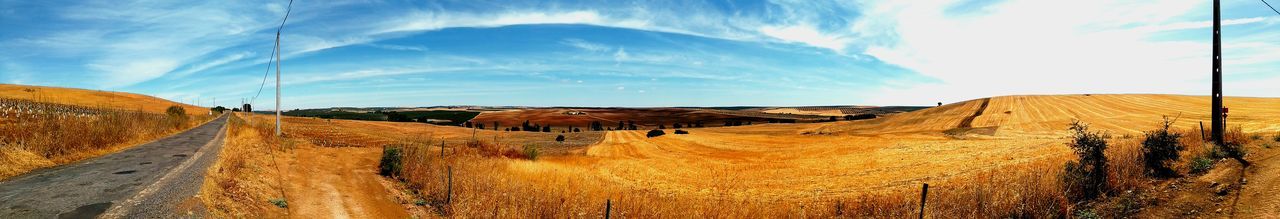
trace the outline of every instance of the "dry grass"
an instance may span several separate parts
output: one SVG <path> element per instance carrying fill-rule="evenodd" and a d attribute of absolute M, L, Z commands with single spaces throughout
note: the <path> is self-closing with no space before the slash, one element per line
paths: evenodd
<path fill-rule="evenodd" d="M 41 168 L 65 164 L 118 151 L 127 147 L 155 140 L 184 130 L 210 120 L 212 116 L 203 115 L 178 117 L 144 112 L 107 110 L 101 109 L 90 115 L 51 111 L 14 113 L 8 112 L 0 116 L 0 144 L 6 148 L 0 152 L 0 179 L 10 177 Z M 21 105 L 51 105 L 44 108 L 57 108 L 62 105 L 22 101 Z"/>
<path fill-rule="evenodd" d="M 1066 132 L 1062 128 L 1075 119 L 1091 124 L 1094 129 L 1106 130 L 1115 135 L 1138 135 L 1156 121 L 1161 121 L 1163 116 L 1181 116 L 1174 127 L 1189 130 L 1198 129 L 1198 121 L 1209 121 L 1210 98 L 1204 96 L 1158 95 L 1029 95 L 992 97 L 987 108 L 971 121 L 974 128 L 992 128 L 997 136 L 1019 137 L 1032 136 L 1060 136 Z M 911 112 L 891 115 L 878 119 L 828 124 L 818 128 L 820 132 L 831 133 L 874 134 L 911 132 L 933 132 L 953 129 L 980 108 L 982 100 L 978 99 Z M 1280 98 L 1226 97 L 1224 101 L 1232 107 L 1228 125 L 1241 127 L 1251 132 L 1280 132 Z"/>
<path fill-rule="evenodd" d="M 203 201 L 214 216 L 221 218 L 244 218 L 248 217 L 269 218 L 279 218 L 286 214 L 284 210 L 268 203 L 268 200 L 281 198 L 281 192 L 273 185 L 281 185 L 276 170 L 276 166 L 269 153 L 279 153 L 277 148 L 272 147 L 276 139 L 271 137 L 275 132 L 272 124 L 260 118 L 248 119 L 236 115 L 229 120 L 226 140 L 217 162 L 209 169 L 201 192 Z"/>
<path fill-rule="evenodd" d="M 176 105 L 181 106 L 189 113 L 198 114 L 207 114 L 210 109 L 183 103 L 179 103 L 151 96 L 130 93 L 68 88 L 37 86 L 5 84 L 0 84 L 0 98 L 5 98 L 88 107 L 155 113 L 164 113 L 167 107 Z"/>
<path fill-rule="evenodd" d="M 994 99 L 987 111 L 973 120 L 974 127 L 999 127 L 994 135 L 946 135 L 940 131 L 954 128 L 962 118 L 973 115 L 978 106 L 967 103 L 898 115 L 876 121 L 844 122 L 828 124 L 776 124 L 741 127 L 694 129 L 691 134 L 644 138 L 641 131 L 608 132 L 600 143 L 589 146 L 567 146 L 565 152 L 531 161 L 507 154 L 542 136 L 519 137 L 505 133 L 419 124 L 286 118 L 286 130 L 297 138 L 325 146 L 350 147 L 377 147 L 396 144 L 405 147 L 403 180 L 430 212 L 448 216 L 514 218 L 582 218 L 603 216 L 605 200 L 613 201 L 612 216 L 651 218 L 737 218 L 786 217 L 901 218 L 915 216 L 919 210 L 919 187 L 923 182 L 931 185 L 926 214 L 933 218 L 1070 217 L 1078 211 L 1110 208 L 1106 206 L 1069 202 L 1061 190 L 1062 164 L 1072 157 L 1060 134 L 1067 126 L 1057 124 L 1059 115 L 1080 114 L 1087 120 L 1117 119 L 1096 125 L 1116 136 L 1109 140 L 1108 197 L 1123 196 L 1151 185 L 1152 180 L 1144 174 L 1139 131 L 1155 129 L 1161 114 L 1199 107 L 1197 100 L 1176 96 L 1155 96 L 1145 102 L 1122 95 L 1113 96 L 1093 95 L 1096 99 L 1082 97 Z M 1271 109 L 1236 108 L 1239 125 L 1252 132 L 1271 130 Z M 1188 153 L 1197 153 L 1201 141 L 1186 121 L 1179 121 Z M 1183 173 L 1191 156 L 1183 155 L 1178 164 Z M 817 129 L 829 130 L 829 135 L 804 134 Z M 1102 211 L 1100 215 L 1121 217 L 1126 214 Z M 1027 106 L 1047 103 L 1059 104 L 1032 108 Z M 1108 110 L 1140 110 L 1117 114 Z M 452 194 L 448 181 L 452 169 Z"/>

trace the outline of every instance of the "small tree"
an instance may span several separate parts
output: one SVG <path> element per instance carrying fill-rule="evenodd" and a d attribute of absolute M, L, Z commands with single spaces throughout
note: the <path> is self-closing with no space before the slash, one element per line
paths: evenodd
<path fill-rule="evenodd" d="M 645 136 L 649 138 L 661 136 L 665 134 L 665 132 L 661 130 L 655 130 L 657 129 L 649 131 Z"/>
<path fill-rule="evenodd" d="M 166 109 L 166 115 L 167 115 L 171 117 L 186 117 L 187 115 L 184 108 L 180 106 L 174 105 L 175 106 L 171 106 Z"/>
<path fill-rule="evenodd" d="M 179 129 L 183 127 L 186 123 L 188 119 L 188 116 L 184 108 L 180 106 L 175 105 L 167 108 L 166 113 L 168 119 L 167 123 L 170 128 Z"/>
<path fill-rule="evenodd" d="M 401 160 L 402 160 L 402 152 L 399 146 L 387 146 L 384 148 L 384 152 L 379 164 L 379 174 L 383 176 L 396 177 L 400 176 L 403 168 Z"/>
<path fill-rule="evenodd" d="M 1145 166 L 1149 174 L 1155 176 L 1164 176 L 1164 177 L 1176 175 L 1176 171 L 1169 167 L 1171 162 L 1177 161 L 1180 157 L 1179 153 L 1186 147 L 1178 140 L 1182 137 L 1181 133 L 1171 132 L 1169 129 L 1176 119 L 1172 121 L 1165 116 L 1160 128 L 1154 131 L 1145 132 L 1145 138 L 1142 143 L 1143 158 Z"/>
<path fill-rule="evenodd" d="M 1092 199 L 1107 191 L 1107 159 L 1105 155 L 1107 134 L 1098 132 L 1090 132 L 1088 125 L 1079 121 L 1074 121 L 1069 125 L 1072 133 L 1072 140 L 1068 145 L 1078 157 L 1078 161 L 1071 161 L 1066 164 L 1062 179 L 1067 188 L 1067 194 L 1076 199 Z"/>

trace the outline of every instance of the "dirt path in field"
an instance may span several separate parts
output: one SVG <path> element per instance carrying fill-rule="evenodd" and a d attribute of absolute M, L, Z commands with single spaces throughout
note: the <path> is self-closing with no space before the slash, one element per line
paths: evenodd
<path fill-rule="evenodd" d="M 1280 218 L 1280 170 L 1280 149 L 1253 148 L 1255 154 L 1251 155 L 1249 159 L 1254 164 L 1246 169 L 1244 175 L 1246 182 L 1242 186 L 1238 181 L 1241 174 L 1241 166 L 1233 160 L 1226 160 L 1217 163 L 1218 167 L 1202 175 L 1157 184 L 1153 189 L 1157 200 L 1156 205 L 1144 209 L 1137 214 L 1141 218 Z"/>
<path fill-rule="evenodd" d="M 1280 218 L 1280 154 L 1275 151 L 1269 151 L 1269 153 L 1261 159 L 1253 161 L 1254 163 L 1246 172 L 1247 183 L 1240 192 L 1240 199 L 1236 206 L 1236 214 L 1237 218 Z M 1263 150 L 1277 150 L 1275 149 L 1260 149 Z"/>
<path fill-rule="evenodd" d="M 293 218 L 408 218 L 409 216 L 379 182 L 379 177 L 376 172 L 380 151 L 376 148 L 329 148 L 317 147 L 296 149 L 292 156 L 282 161 L 287 175 L 286 190 L 290 214 Z"/>

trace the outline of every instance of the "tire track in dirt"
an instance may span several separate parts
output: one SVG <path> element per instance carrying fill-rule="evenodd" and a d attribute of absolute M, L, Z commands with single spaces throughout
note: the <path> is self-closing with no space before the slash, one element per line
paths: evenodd
<path fill-rule="evenodd" d="M 972 128 L 972 124 L 975 118 L 982 115 L 989 105 L 991 98 L 985 98 L 981 100 L 983 101 L 979 107 L 974 113 L 973 115 L 969 116 L 962 120 L 958 128 Z"/>
<path fill-rule="evenodd" d="M 1274 171 L 1280 167 L 1280 154 L 1274 154 L 1256 162 L 1256 164 L 1250 168 L 1249 173 L 1246 174 L 1248 182 L 1240 192 L 1243 195 L 1240 200 L 1236 205 L 1238 218 L 1280 218 L 1280 197 L 1276 194 L 1280 194 L 1280 172 Z"/>

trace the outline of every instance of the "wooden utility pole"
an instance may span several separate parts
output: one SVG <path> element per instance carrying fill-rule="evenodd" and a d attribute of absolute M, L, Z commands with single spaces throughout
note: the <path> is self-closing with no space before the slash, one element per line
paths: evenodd
<path fill-rule="evenodd" d="M 1215 143 L 1219 145 L 1225 145 L 1224 138 L 1225 125 L 1223 116 L 1222 81 L 1221 40 L 1220 31 L 1221 27 L 1220 20 L 1220 0 L 1214 0 L 1213 5 L 1213 51 L 1212 94 L 1212 103 L 1211 116 L 1212 122 L 1211 135 Z"/>

